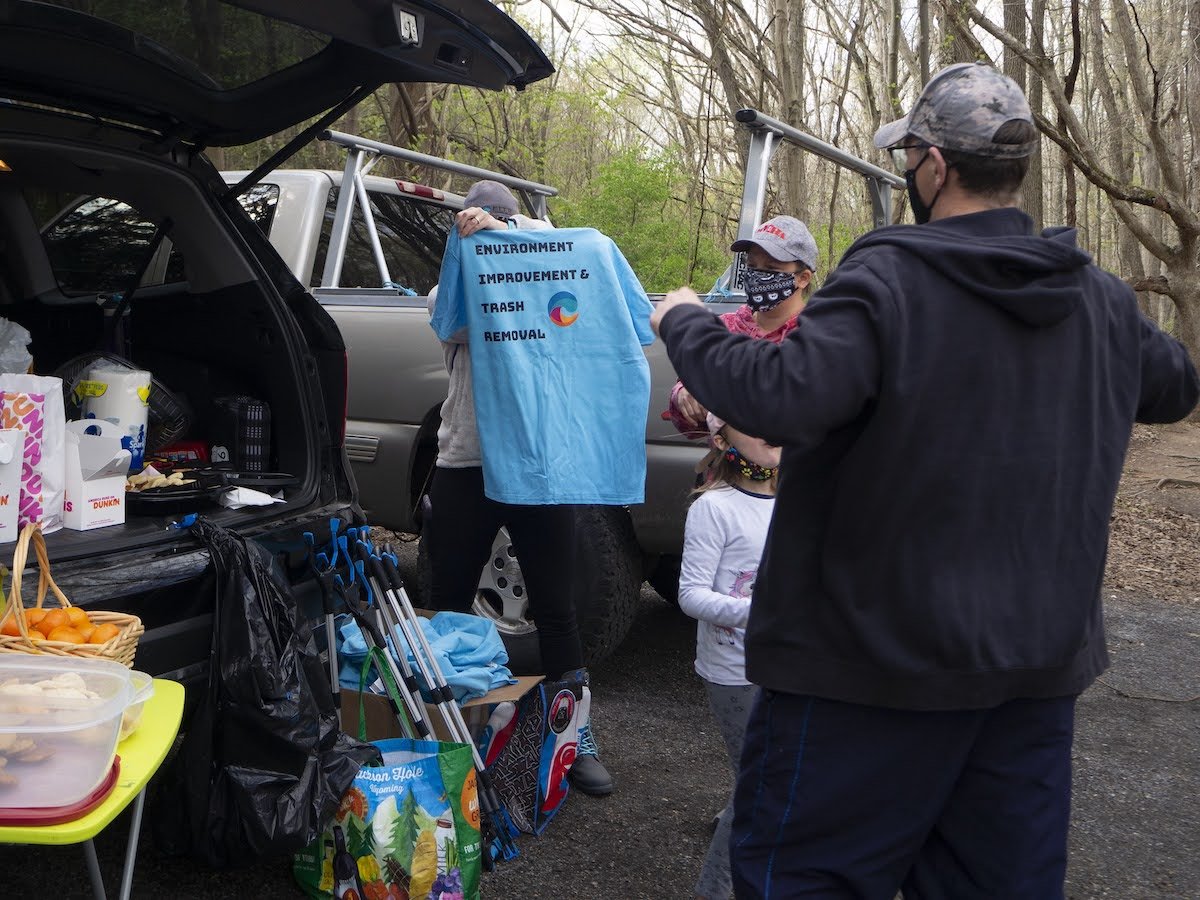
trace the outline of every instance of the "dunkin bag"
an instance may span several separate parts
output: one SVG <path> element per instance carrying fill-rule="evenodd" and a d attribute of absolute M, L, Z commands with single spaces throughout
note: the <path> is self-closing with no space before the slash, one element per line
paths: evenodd
<path fill-rule="evenodd" d="M 19 504 L 18 527 L 22 528 L 31 522 L 40 524 L 44 534 L 62 528 L 65 479 L 65 415 L 61 378 L 4 372 L 0 377 L 0 429 L 17 429 L 25 432 Z"/>

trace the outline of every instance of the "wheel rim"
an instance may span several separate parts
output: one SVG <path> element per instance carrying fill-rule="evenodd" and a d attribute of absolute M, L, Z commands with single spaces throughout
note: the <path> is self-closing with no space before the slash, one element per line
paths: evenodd
<path fill-rule="evenodd" d="M 516 554 L 506 528 L 501 528 L 493 543 L 491 556 L 482 573 L 476 598 L 473 607 L 475 613 L 491 620 L 502 635 L 521 635 L 536 632 L 536 627 L 529 615 L 527 590 Z"/>

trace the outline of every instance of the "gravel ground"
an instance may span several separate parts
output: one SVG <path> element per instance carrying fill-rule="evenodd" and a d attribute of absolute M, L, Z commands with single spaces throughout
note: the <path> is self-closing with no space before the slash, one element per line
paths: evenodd
<path fill-rule="evenodd" d="M 1105 609 L 1114 666 L 1079 701 L 1075 754 L 1075 790 L 1067 894 L 1070 899 L 1200 897 L 1200 687 L 1200 492 L 1186 482 L 1194 469 L 1200 432 L 1194 425 L 1165 430 L 1137 433 L 1114 525 Z M 572 794 L 542 837 L 520 839 L 521 857 L 484 876 L 484 896 L 530 900 L 570 898 L 687 898 L 708 842 L 710 819 L 725 801 L 731 783 L 720 739 L 708 716 L 704 695 L 691 669 L 695 625 L 647 589 L 643 591 L 633 632 L 615 656 L 593 670 L 596 727 L 603 756 L 617 782 L 617 792 L 605 799 Z M 214 873 L 160 854 L 148 837 L 151 823 L 147 822 L 133 892 L 134 898 L 298 898 L 287 860 L 264 862 L 242 872 Z M 91 896 L 80 848 L 0 847 L 6 895 L 69 898 Z M 96 841 L 110 891 L 118 884 L 128 813 Z M 402 547 L 410 566 L 416 545 Z M 1185 483 L 1159 485 L 1166 476 Z"/>

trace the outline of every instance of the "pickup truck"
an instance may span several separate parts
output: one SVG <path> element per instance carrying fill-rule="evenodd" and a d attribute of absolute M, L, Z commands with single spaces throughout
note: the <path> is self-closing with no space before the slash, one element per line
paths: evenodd
<path fill-rule="evenodd" d="M 558 193 L 551 187 L 330 130 L 321 136 L 346 150 L 344 170 L 278 170 L 263 176 L 240 200 L 288 266 L 333 317 L 347 345 L 349 380 L 346 445 L 364 507 L 372 524 L 408 532 L 419 531 L 419 506 L 436 458 L 436 435 L 448 383 L 440 345 L 428 325 L 427 298 L 438 277 L 444 243 L 462 196 L 413 181 L 369 175 L 370 168 L 384 158 L 477 180 L 485 177 L 506 183 L 524 202 L 531 217 L 546 217 L 546 200 Z M 581 507 L 581 543 L 575 587 L 586 658 L 593 663 L 619 645 L 631 625 L 641 583 L 647 579 L 666 600 L 675 600 L 687 495 L 695 480 L 695 465 L 707 448 L 682 436 L 661 415 L 677 377 L 660 342 L 646 348 L 653 383 L 646 425 L 647 474 L 645 503 L 631 507 Z M 750 133 L 751 149 L 738 236 L 749 235 L 761 219 L 768 164 L 779 139 L 789 141 L 857 171 L 867 179 L 879 222 L 887 221 L 891 188 L 904 185 L 899 178 L 750 109 L 737 114 Z M 494 620 L 506 643 L 514 670 L 538 670 L 536 624 L 530 617 L 518 560 L 503 530 L 496 536 L 491 563 L 483 573 L 474 610 Z M 713 312 L 733 310 L 743 300 L 737 293 L 717 296 Z M 228 184 L 243 182 L 247 172 L 224 172 Z"/>

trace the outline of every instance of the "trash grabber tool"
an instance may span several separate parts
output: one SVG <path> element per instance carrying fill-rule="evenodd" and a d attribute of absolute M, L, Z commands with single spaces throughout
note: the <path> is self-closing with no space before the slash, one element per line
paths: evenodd
<path fill-rule="evenodd" d="M 334 575 L 335 588 L 361 630 L 369 655 L 372 648 L 380 648 L 385 661 L 386 675 L 381 669 L 380 678 L 388 677 L 396 684 L 404 709 L 397 705 L 393 696 L 389 692 L 388 699 L 402 732 L 417 739 L 427 739 L 430 734 L 429 727 L 420 714 L 421 709 L 405 686 L 399 671 L 387 650 L 387 643 L 374 622 L 367 603 L 359 599 L 352 599 L 351 595 L 358 592 L 346 589 L 340 575 Z"/>
<path fill-rule="evenodd" d="M 373 572 L 379 580 L 388 586 L 383 593 L 383 598 L 393 603 L 400 626 L 423 678 L 453 740 L 467 744 L 471 749 L 476 770 L 481 810 L 488 816 L 495 838 L 497 850 L 504 859 L 516 858 L 519 852 L 512 838 L 514 829 L 503 803 L 498 795 L 464 719 L 461 710 L 418 621 L 418 617 L 405 591 L 397 569 L 390 569 L 379 556 L 371 556 L 370 561 Z"/>
<path fill-rule="evenodd" d="M 353 545 L 360 558 L 354 561 L 359 578 L 373 600 L 379 622 L 379 630 L 386 635 L 390 635 L 395 654 L 394 662 L 401 668 L 403 683 L 413 698 L 413 708 L 425 722 L 431 721 L 420 690 L 420 685 L 401 644 L 402 631 L 399 623 L 384 596 L 384 585 L 375 578 L 368 578 L 367 561 L 371 558 L 367 545 L 360 541 Z"/>
<path fill-rule="evenodd" d="M 335 618 L 333 604 L 332 567 L 324 551 L 317 552 L 315 548 L 315 537 L 312 532 L 303 532 L 303 538 L 308 549 L 308 562 L 310 570 L 317 582 L 321 593 L 326 642 L 326 656 L 328 665 L 331 696 L 334 708 L 338 713 L 340 722 L 341 704 L 341 694 L 337 654 Z"/>
<path fill-rule="evenodd" d="M 373 608 L 376 625 L 376 638 L 394 677 L 400 684 L 408 712 L 417 724 L 417 728 L 423 738 L 431 735 L 429 714 L 424 703 L 418 681 L 401 646 L 400 634 L 388 621 L 381 593 L 377 592 L 367 577 L 364 564 L 361 560 L 350 560 L 350 564 L 357 572 L 359 589 L 366 593 L 364 616 Z"/>

